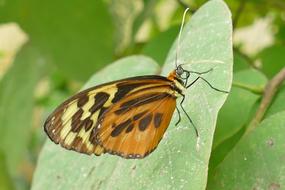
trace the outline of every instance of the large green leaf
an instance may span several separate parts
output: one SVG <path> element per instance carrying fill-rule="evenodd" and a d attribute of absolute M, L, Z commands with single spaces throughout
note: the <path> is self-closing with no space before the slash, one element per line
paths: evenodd
<path fill-rule="evenodd" d="M 32 126 L 32 120 L 34 101 L 34 92 L 42 67 L 45 62 L 36 50 L 29 45 L 23 47 L 23 49 L 17 56 L 13 65 L 5 75 L 0 84 L 0 148 L 5 155 L 7 165 L 10 173 L 15 174 L 18 168 L 26 153 Z"/>
<path fill-rule="evenodd" d="M 226 102 L 220 112 L 219 115 L 216 128 L 213 145 L 213 150 L 211 155 L 210 164 L 210 170 L 214 168 L 217 164 L 223 160 L 225 156 L 228 152 L 234 145 L 239 139 L 244 131 L 241 131 L 250 117 L 251 110 L 254 105 L 258 99 L 262 95 L 254 94 L 254 93 L 237 86 L 233 86 L 230 94 Z M 249 87 L 253 89 L 263 89 L 267 81 L 266 77 L 260 72 L 251 68 L 246 70 L 240 71 L 234 74 L 234 78 L 233 83 L 241 86 L 245 86 Z"/>
<path fill-rule="evenodd" d="M 209 181 L 209 189 L 211 190 L 230 189 L 228 190 L 237 189 L 284 189 L 285 185 L 285 167 L 284 163 L 285 153 L 285 140 L 284 136 L 285 124 L 285 112 L 280 112 L 273 115 L 260 124 L 256 129 L 252 131 L 240 141 L 237 145 L 225 159 L 216 169 L 212 180 Z"/>
<path fill-rule="evenodd" d="M 261 60 L 262 64 L 262 71 L 270 78 L 271 78 L 276 74 L 284 67 L 285 51 L 285 46 L 283 45 L 274 45 L 263 50 L 257 57 L 257 58 Z"/>
<path fill-rule="evenodd" d="M 170 126 L 156 151 L 142 160 L 127 160 L 115 156 L 105 155 L 99 157 L 82 155 L 64 149 L 48 141 L 42 150 L 33 181 L 33 189 L 131 189 L 205 189 L 207 180 L 207 170 L 217 115 L 218 111 L 224 102 L 227 94 L 215 91 L 204 82 L 200 80 L 187 91 L 184 106 L 198 128 L 200 135 L 199 147 L 197 151 L 197 139 L 194 131 L 186 116 L 183 113 L 181 123 L 177 127 L 173 124 L 179 119 L 176 112 L 173 117 Z M 213 67 L 213 71 L 203 76 L 218 89 L 229 90 L 232 76 L 232 29 L 229 10 L 221 0 L 213 0 L 206 4 L 192 17 L 191 22 L 186 25 L 181 38 L 179 61 L 184 63 L 197 62 L 189 65 L 184 65 L 185 69 L 189 69 L 197 71 L 204 71 Z M 119 63 L 113 64 L 96 75 L 89 81 L 88 86 L 111 80 L 137 74 L 155 73 L 158 69 L 153 62 L 141 57 L 122 59 Z M 169 55 L 162 73 L 169 73 L 174 67 L 176 45 L 174 45 Z M 196 76 L 192 76 L 190 80 L 194 80 Z"/>
<path fill-rule="evenodd" d="M 11 1 L 6 1 L 0 4 L 0 22 L 17 22 L 29 36 L 33 44 L 50 59 L 54 62 L 64 76 L 74 79 L 86 80 L 92 75 L 94 71 L 98 69 L 112 61 L 114 48 L 113 35 L 113 27 L 111 17 L 105 4 L 102 0 L 90 1 L 92 0 L 58 1 L 53 0 L 49 1 L 27 0 L 15 0 Z"/>
<path fill-rule="evenodd" d="M 226 139 L 230 137 L 238 131 L 239 131 L 241 127 L 245 124 L 249 117 L 250 110 L 254 104 L 260 96 L 260 95 L 254 93 L 244 89 L 239 86 L 244 86 L 254 89 L 262 89 L 265 87 L 267 80 L 265 76 L 260 72 L 256 70 L 252 69 L 245 70 L 235 73 L 233 82 L 238 86 L 233 86 L 231 93 L 225 104 L 221 110 L 218 121 L 217 126 L 215 133 L 215 137 L 213 146 L 214 148 L 219 144 Z M 238 114 L 238 119 L 236 118 Z"/>

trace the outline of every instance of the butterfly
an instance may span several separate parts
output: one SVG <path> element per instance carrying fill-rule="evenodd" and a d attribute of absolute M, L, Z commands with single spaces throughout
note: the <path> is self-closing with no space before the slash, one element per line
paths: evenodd
<path fill-rule="evenodd" d="M 44 125 L 44 130 L 52 141 L 66 148 L 82 153 L 100 155 L 104 153 L 108 153 L 120 156 L 126 158 L 143 158 L 152 152 L 157 146 L 161 140 L 169 124 L 176 106 L 176 99 L 182 95 L 181 107 L 194 127 L 197 136 L 199 136 L 198 131 L 187 113 L 182 106 L 185 96 L 184 92 L 200 79 L 206 82 L 212 88 L 218 91 L 228 93 L 212 86 L 207 80 L 200 76 L 213 70 L 211 69 L 204 72 L 195 72 L 186 70 L 180 65 L 166 77 L 157 75 L 139 76 L 115 81 L 89 88 L 75 95 L 64 102 L 48 117 Z M 191 73 L 200 74 L 191 84 L 187 84 Z"/>
<path fill-rule="evenodd" d="M 179 118 L 177 125 L 181 119 L 179 110 L 176 104 L 176 99 L 181 96 L 180 106 L 190 122 L 194 127 L 196 136 L 199 136 L 198 131 L 191 119 L 183 107 L 183 102 L 185 98 L 185 90 L 189 88 L 199 80 L 203 80 L 213 89 L 222 92 L 228 93 L 214 87 L 205 79 L 201 75 L 212 71 L 212 69 L 204 72 L 199 72 L 189 71 L 176 63 L 176 67 L 167 77 L 156 75 L 139 76 L 130 78 L 123 79 L 95 86 L 78 93 L 59 105 L 47 119 L 44 124 L 44 129 L 49 138 L 55 143 L 67 149 L 87 154 L 94 154 L 98 156 L 104 153 L 107 153 L 120 156 L 124 158 L 144 158 L 156 149 L 169 125 L 173 114 L 177 107 Z M 189 74 L 198 74 L 197 78 L 188 84 Z M 184 13 L 183 20 L 179 36 L 180 36 L 184 21 L 186 10 Z"/>

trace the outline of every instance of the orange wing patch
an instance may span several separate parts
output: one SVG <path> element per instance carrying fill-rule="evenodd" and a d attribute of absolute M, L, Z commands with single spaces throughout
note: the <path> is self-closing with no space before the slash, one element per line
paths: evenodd
<path fill-rule="evenodd" d="M 102 116 L 100 120 L 98 129 L 91 134 L 90 141 L 102 146 L 106 152 L 128 158 L 142 158 L 148 155 L 156 148 L 163 136 L 169 124 L 176 105 L 176 97 L 168 92 L 167 93 L 167 88 L 160 88 L 160 93 L 157 88 L 154 92 L 148 91 L 147 94 L 143 91 L 132 96 L 126 97 L 116 104 L 115 104 L 106 112 Z"/>

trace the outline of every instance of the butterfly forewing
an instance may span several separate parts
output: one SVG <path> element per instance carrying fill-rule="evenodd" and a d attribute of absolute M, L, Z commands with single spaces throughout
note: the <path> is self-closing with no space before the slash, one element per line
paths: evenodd
<path fill-rule="evenodd" d="M 140 121 L 147 120 L 146 115 L 143 116 L 134 123 L 134 128 L 128 133 L 133 135 L 124 136 L 120 135 L 114 136 L 115 131 L 113 134 L 114 137 L 106 138 L 107 134 L 111 135 L 110 130 L 115 128 L 109 124 L 118 124 L 134 117 L 139 112 L 146 111 L 154 117 L 156 113 L 164 112 L 164 116 L 170 119 L 175 107 L 175 98 L 170 94 L 174 92 L 171 89 L 172 82 L 165 77 L 157 76 L 143 76 L 141 77 L 135 77 L 112 82 L 100 85 L 83 91 L 72 97 L 60 105 L 48 118 L 44 126 L 45 130 L 48 135 L 55 143 L 60 144 L 65 148 L 88 154 L 94 154 L 99 155 L 105 152 L 121 152 L 121 156 L 127 157 L 130 154 L 144 156 L 147 152 L 156 147 L 158 143 L 169 123 L 166 119 L 162 120 L 160 127 L 152 131 L 150 126 L 154 125 L 154 118 L 152 118 L 152 124 L 148 125 L 147 129 L 142 134 L 138 127 Z M 127 103 L 129 99 L 129 105 L 137 99 L 143 99 L 147 102 L 149 98 L 153 100 L 148 103 L 141 103 L 135 106 L 137 109 L 129 109 Z M 144 146 L 139 145 L 138 138 L 142 138 L 141 143 L 147 143 L 145 149 L 141 148 Z M 145 135 L 152 135 L 148 142 Z M 112 146 L 112 142 L 116 142 L 121 145 Z M 162 98 L 162 94 L 168 94 Z M 169 106 L 171 108 L 168 112 Z"/>

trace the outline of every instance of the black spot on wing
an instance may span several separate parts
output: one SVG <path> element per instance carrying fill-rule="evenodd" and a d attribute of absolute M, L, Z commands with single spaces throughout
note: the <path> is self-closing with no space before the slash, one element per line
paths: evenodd
<path fill-rule="evenodd" d="M 78 98 L 77 106 L 80 108 L 82 107 L 88 102 L 89 98 L 85 93 L 84 95 Z"/>
<path fill-rule="evenodd" d="M 128 101 L 123 103 L 121 106 L 121 108 L 124 108 L 133 106 L 137 105 L 142 104 L 142 105 L 152 101 L 156 100 L 156 97 L 161 96 L 157 93 L 153 94 L 151 94 L 139 97 Z"/>
<path fill-rule="evenodd" d="M 71 121 L 71 131 L 77 133 L 84 127 L 85 129 L 85 131 L 87 131 L 92 127 L 93 123 L 93 121 L 89 118 L 91 117 L 88 117 L 83 120 L 81 120 L 82 115 L 84 110 L 80 109 L 72 116 Z"/>
<path fill-rule="evenodd" d="M 162 121 L 162 118 L 163 114 L 161 113 L 156 113 L 154 117 L 154 124 L 155 128 L 158 128 L 160 125 Z"/>
<path fill-rule="evenodd" d="M 89 139 L 90 143 L 95 144 L 99 143 L 98 142 L 98 139 L 96 137 L 98 130 L 97 132 L 96 128 L 93 128 L 89 137 Z"/>
<path fill-rule="evenodd" d="M 127 128 L 125 132 L 128 133 L 132 131 L 134 127 L 134 126 L 133 122 L 132 124 L 130 124 Z"/>
<path fill-rule="evenodd" d="M 139 83 L 132 83 L 132 84 L 124 82 L 125 83 L 118 83 L 117 85 L 117 89 L 118 89 L 112 101 L 112 103 L 115 103 L 121 99 L 131 91 L 138 87 L 139 87 L 150 83 L 141 82 Z"/>
<path fill-rule="evenodd" d="M 135 121 L 139 119 L 149 111 L 145 111 L 140 113 L 139 113 L 134 116 L 133 119 Z"/>
<path fill-rule="evenodd" d="M 91 128 L 93 124 L 93 122 L 90 118 L 89 116 L 88 118 L 84 119 L 83 122 L 83 126 L 85 127 L 85 131 L 89 131 Z"/>
<path fill-rule="evenodd" d="M 166 93 L 152 93 L 154 94 L 149 94 L 144 96 L 138 97 L 128 101 L 122 104 L 119 109 L 115 111 L 115 114 L 119 115 L 126 112 L 132 108 L 140 106 L 151 103 L 169 96 L 171 96 L 170 94 Z"/>
<path fill-rule="evenodd" d="M 80 119 L 83 113 L 83 111 L 84 110 L 80 109 L 71 117 L 71 131 L 74 132 L 79 132 L 81 128 L 81 121 Z"/>
<path fill-rule="evenodd" d="M 150 125 L 153 115 L 154 114 L 150 113 L 147 115 L 139 121 L 139 127 L 140 131 L 143 131 Z"/>
<path fill-rule="evenodd" d="M 130 125 L 132 121 L 129 119 L 127 120 L 122 123 L 121 123 L 115 127 L 115 129 L 111 132 L 111 136 L 114 137 L 118 136 L 124 129 Z"/>
<path fill-rule="evenodd" d="M 100 92 L 96 94 L 94 98 L 95 98 L 95 101 L 91 108 L 89 110 L 92 114 L 94 113 L 103 107 L 104 105 L 108 100 L 110 96 L 108 93 L 102 92 Z"/>

